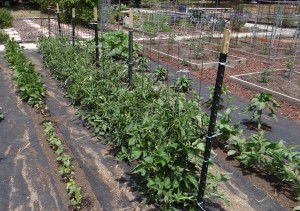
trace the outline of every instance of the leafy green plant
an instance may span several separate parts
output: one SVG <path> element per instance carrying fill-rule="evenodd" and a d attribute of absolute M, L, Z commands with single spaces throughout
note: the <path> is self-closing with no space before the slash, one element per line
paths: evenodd
<path fill-rule="evenodd" d="M 105 137 L 104 142 L 110 145 L 115 153 L 115 159 L 134 162 L 138 165 L 133 169 L 134 173 L 141 175 L 141 189 L 147 202 L 158 202 L 164 210 L 170 210 L 180 206 L 192 210 L 193 208 L 198 187 L 197 183 L 201 166 L 204 145 L 203 140 L 207 132 L 208 120 L 207 114 L 199 109 L 199 97 L 195 94 L 187 99 L 185 94 L 177 93 L 147 75 L 135 74 L 133 78 L 135 87 L 129 91 L 126 84 L 128 67 L 122 60 L 115 62 L 114 58 L 106 57 L 104 63 L 105 71 L 94 66 L 91 51 L 94 47 L 85 42 L 77 43 L 74 47 L 66 40 L 48 37 L 41 39 L 38 44 L 40 50 L 44 56 L 45 64 L 52 69 L 52 75 L 62 81 L 66 89 L 66 94 L 73 103 L 77 105 L 80 111 L 78 115 L 92 131 L 96 135 Z M 210 173 L 207 183 L 209 187 L 206 192 L 206 197 L 219 197 L 225 199 L 223 194 L 216 182 L 227 177 L 216 173 Z"/>
<path fill-rule="evenodd" d="M 268 83 L 270 80 L 270 76 L 273 70 L 274 69 L 267 67 L 269 68 L 264 68 L 260 75 L 260 79 L 259 81 L 264 83 Z"/>
<path fill-rule="evenodd" d="M 287 28 L 292 28 L 294 26 L 295 20 L 291 18 L 284 18 L 282 21 L 282 27 Z"/>
<path fill-rule="evenodd" d="M 168 50 L 172 50 L 173 48 L 173 46 L 175 42 L 175 33 L 174 32 L 170 32 L 168 38 Z"/>
<path fill-rule="evenodd" d="M 192 80 L 188 78 L 184 75 L 185 76 L 178 77 L 175 82 L 171 87 L 172 88 L 177 92 L 189 92 L 187 91 L 191 90 L 191 82 Z"/>
<path fill-rule="evenodd" d="M 68 196 L 69 194 L 71 201 L 71 205 L 74 207 L 72 208 L 80 209 L 81 207 L 83 196 L 82 198 L 81 192 L 81 188 L 76 186 L 75 182 L 73 181 L 71 181 L 67 183 L 67 184 Z"/>
<path fill-rule="evenodd" d="M 280 106 L 278 102 L 272 97 L 272 94 L 268 93 L 259 93 L 261 94 L 257 94 L 252 97 L 250 103 L 243 111 L 244 114 L 250 112 L 252 112 L 252 115 L 251 120 L 253 121 L 257 121 L 258 125 L 258 128 L 260 128 L 262 123 L 263 123 L 262 120 L 263 112 L 268 110 L 269 111 L 268 116 L 269 116 L 275 120 L 277 120 L 276 115 L 276 108 L 280 108 Z"/>
<path fill-rule="evenodd" d="M 11 27 L 13 23 L 13 17 L 10 11 L 4 8 L 0 8 L 0 29 Z"/>
<path fill-rule="evenodd" d="M 6 42 L 9 38 L 9 36 L 1 30 L 0 31 L 0 43 L 2 43 Z"/>
<path fill-rule="evenodd" d="M 295 70 L 296 66 L 296 65 L 294 61 L 293 60 L 289 60 L 286 67 L 287 67 L 287 76 L 289 79 Z"/>
<path fill-rule="evenodd" d="M 261 131 L 257 134 L 254 134 L 246 138 L 240 137 L 235 136 L 229 146 L 228 156 L 234 156 L 238 160 L 245 166 L 255 168 L 269 175 L 275 176 L 279 180 L 288 185 L 294 193 L 298 199 L 300 195 L 299 189 L 300 190 L 299 168 L 300 160 L 299 152 L 295 149 L 300 146 L 292 146 L 288 148 L 283 144 L 283 141 L 276 142 L 269 140 L 265 139 L 263 131 Z"/>
<path fill-rule="evenodd" d="M 168 72 L 167 69 L 161 66 L 157 66 L 153 72 L 153 74 L 156 80 L 159 81 L 163 81 L 167 80 L 168 76 Z"/>
<path fill-rule="evenodd" d="M 75 178 L 75 173 L 73 169 L 72 160 L 72 158 L 68 155 L 64 154 L 64 149 L 61 141 L 57 138 L 55 130 L 51 122 L 47 121 L 46 120 L 43 124 L 48 143 L 55 152 L 57 155 L 56 161 L 59 163 L 59 173 L 61 176 L 63 181 L 67 183 L 67 192 L 70 197 L 70 202 L 74 210 L 75 209 L 80 209 L 81 207 L 82 201 L 81 188 L 76 186 L 76 184 L 74 180 Z"/>
<path fill-rule="evenodd" d="M 111 57 L 114 59 L 118 60 L 123 59 L 127 59 L 128 57 L 128 49 L 129 51 L 128 44 L 128 35 L 125 33 L 121 31 L 111 31 L 103 33 L 103 38 L 104 39 L 100 38 L 100 42 L 101 42 L 105 51 L 105 56 Z M 135 41 L 133 44 L 133 58 L 138 58 L 139 55 L 141 55 L 141 46 L 139 46 Z"/>
<path fill-rule="evenodd" d="M 221 94 L 219 100 L 218 110 L 220 110 L 228 106 L 228 104 L 232 101 L 232 97 L 229 94 L 231 93 L 227 87 L 226 86 L 222 86 L 221 90 Z M 205 103 L 204 101 L 204 105 L 208 107 L 209 108 L 211 108 L 212 104 L 213 98 L 215 87 L 213 86 L 208 86 L 210 87 L 206 87 L 210 90 L 209 98 Z M 227 106 L 223 105 L 224 102 L 227 102 Z"/>
<path fill-rule="evenodd" d="M 185 57 L 186 56 L 184 56 L 181 62 L 181 65 L 185 67 L 187 67 L 189 64 Z"/>
<path fill-rule="evenodd" d="M 136 69 L 137 72 L 144 72 L 148 71 L 148 65 L 150 61 L 148 58 L 144 57 L 140 57 L 138 60 L 138 67 Z"/>
<path fill-rule="evenodd" d="M 23 48 L 19 45 L 13 40 L 8 40 L 5 44 L 5 57 L 8 62 L 14 71 L 14 78 L 18 86 L 21 93 L 20 98 L 28 103 L 28 105 L 33 106 L 39 107 L 44 105 L 44 98 L 46 89 L 42 81 L 42 77 L 40 74 L 36 73 L 34 69 L 34 65 L 25 57 L 23 52 Z"/>
<path fill-rule="evenodd" d="M 236 110 L 238 108 L 234 106 L 230 106 L 232 107 L 226 109 L 223 114 L 219 113 L 220 118 L 217 120 L 216 125 L 216 134 L 218 134 L 217 138 L 216 139 L 216 145 L 220 145 L 222 146 L 229 140 L 233 137 L 235 137 L 241 134 L 242 134 L 242 129 L 239 128 L 240 123 L 235 123 L 233 126 L 232 124 L 230 115 L 232 111 Z"/>
<path fill-rule="evenodd" d="M 204 55 L 204 51 L 207 44 L 206 43 L 206 42 L 208 38 L 206 37 L 202 37 L 198 39 L 197 38 L 196 42 L 192 42 L 190 45 L 190 46 L 192 50 L 194 59 L 201 59 Z"/>

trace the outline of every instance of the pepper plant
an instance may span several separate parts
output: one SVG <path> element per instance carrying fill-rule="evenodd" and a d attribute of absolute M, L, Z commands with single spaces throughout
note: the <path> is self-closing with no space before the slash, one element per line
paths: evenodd
<path fill-rule="evenodd" d="M 153 74 L 154 78 L 158 81 L 163 81 L 167 80 L 168 76 L 168 72 L 167 69 L 161 66 L 157 66 L 153 72 Z"/>
<path fill-rule="evenodd" d="M 171 89 L 172 88 L 177 92 L 187 92 L 191 90 L 191 84 L 192 80 L 188 78 L 184 75 L 185 76 L 178 77 L 175 82 L 175 83 L 171 85 Z"/>
<path fill-rule="evenodd" d="M 272 97 L 272 94 L 268 93 L 262 93 L 254 95 L 252 98 L 251 97 L 250 104 L 241 112 L 244 114 L 250 112 L 252 112 L 252 115 L 251 120 L 258 123 L 258 128 L 261 128 L 262 122 L 263 113 L 268 111 L 268 113 L 267 115 L 277 121 L 276 112 L 276 108 L 280 108 L 280 106 L 278 102 Z"/>

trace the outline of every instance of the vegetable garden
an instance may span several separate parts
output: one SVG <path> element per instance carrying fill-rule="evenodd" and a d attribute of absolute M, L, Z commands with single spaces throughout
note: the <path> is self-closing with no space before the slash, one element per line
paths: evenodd
<path fill-rule="evenodd" d="M 61 1 L 57 6 L 55 15 L 48 7 L 48 19 L 30 20 L 40 26 L 39 36 L 32 36 L 36 42 L 36 49 L 28 50 L 13 39 L 5 39 L 4 51 L 0 53 L 0 67 L 3 90 L 9 90 L 10 97 L 0 94 L 0 131 L 8 131 L 0 137 L 4 147 L 0 152 L 0 171 L 11 165 L 13 170 L 22 169 L 20 178 L 11 171 L 0 176 L 1 182 L 13 178 L 1 191 L 1 195 L 16 193 L 16 183 L 23 187 L 26 193 L 18 194 L 20 205 L 12 201 L 12 196 L 0 198 L 0 209 L 31 209 L 110 210 L 133 209 L 150 210 L 195 210 L 240 209 L 241 204 L 233 200 L 238 191 L 248 196 L 248 200 L 255 198 L 257 202 L 250 202 L 243 209 L 263 210 L 260 206 L 275 210 L 300 210 L 300 198 L 299 115 L 284 117 L 291 113 L 299 113 L 299 106 L 293 102 L 264 91 L 253 92 L 229 79 L 230 76 L 260 71 L 262 66 L 255 67 L 251 62 L 265 63 L 265 69 L 259 74 L 258 83 L 266 84 L 277 78 L 270 74 L 283 67 L 288 81 L 298 80 L 298 36 L 299 28 L 296 24 L 296 18 L 290 14 L 295 12 L 293 5 L 257 6 L 255 19 L 252 11 L 244 6 L 224 9 L 196 7 L 184 13 L 175 11 L 174 5 L 165 5 L 155 10 L 153 5 L 134 12 L 125 5 L 111 6 L 109 2 L 100 1 L 97 10 L 94 3 L 76 11 Z M 253 34 L 249 40 L 251 48 L 262 37 L 270 44 L 267 57 L 254 56 L 239 48 L 245 44 L 247 39 L 244 35 Z M 292 54 L 282 63 L 281 55 L 272 53 L 275 45 L 282 50 L 293 49 Z M 261 7 L 268 7 L 281 12 L 278 16 L 263 16 L 265 10 Z M 293 19 L 290 29 L 285 32 L 284 19 Z M 256 199 L 255 194 L 266 194 L 262 202 Z M 251 18 L 255 21 L 254 28 L 246 24 Z M 46 189 L 50 197 L 46 200 L 41 192 Z M 228 36 L 228 26 L 232 29 L 231 42 Z M 247 97 L 250 101 L 243 100 L 238 96 Z M 106 9 L 112 11 L 111 16 L 107 14 Z M 35 171 L 44 173 L 33 176 Z M 221 47 L 216 47 L 215 43 L 222 43 Z M 20 131 L 12 130 L 20 125 Z M 205 58 L 211 61 L 207 66 Z M 253 70 L 244 70 L 250 66 Z M 250 179 L 251 175 L 259 179 Z"/>

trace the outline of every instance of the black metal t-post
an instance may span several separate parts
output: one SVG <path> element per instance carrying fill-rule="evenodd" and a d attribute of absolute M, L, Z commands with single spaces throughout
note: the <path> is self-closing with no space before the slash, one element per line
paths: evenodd
<path fill-rule="evenodd" d="M 99 67 L 99 41 L 98 28 L 98 24 L 97 22 L 94 24 L 95 28 L 95 43 L 96 47 L 95 45 L 96 51 L 96 57 L 95 62 L 97 67 Z"/>
<path fill-rule="evenodd" d="M 128 58 L 129 56 L 128 65 L 128 75 L 129 83 L 128 85 L 131 90 L 132 86 L 132 82 L 133 66 L 133 60 L 132 56 L 133 52 L 133 13 L 132 8 L 130 8 L 129 17 L 129 35 L 128 33 L 129 39 L 129 51 Z"/>
<path fill-rule="evenodd" d="M 58 27 L 59 34 L 61 35 L 62 31 L 61 30 L 60 17 L 60 12 L 59 11 L 55 12 L 57 13 L 57 17 Z"/>
<path fill-rule="evenodd" d="M 75 16 L 76 18 L 75 13 L 75 8 L 72 8 L 72 43 L 74 47 L 75 43 Z"/>
<path fill-rule="evenodd" d="M 219 102 L 224 75 L 225 69 L 225 64 L 227 59 L 227 55 L 230 37 L 230 30 L 225 29 L 224 34 L 223 41 L 223 45 L 220 54 L 218 70 L 215 87 L 213 98 L 212 106 L 211 110 L 210 119 L 206 141 L 204 156 L 201 173 L 198 193 L 196 205 L 196 211 L 201 211 L 205 210 L 204 197 L 204 195 L 206 184 L 208 169 L 210 158 L 212 143 L 215 139 L 217 135 L 216 133 L 215 135 L 215 130 L 218 108 Z"/>
<path fill-rule="evenodd" d="M 48 11 L 48 35 L 50 38 L 50 12 L 51 8 L 49 5 L 47 9 Z"/>

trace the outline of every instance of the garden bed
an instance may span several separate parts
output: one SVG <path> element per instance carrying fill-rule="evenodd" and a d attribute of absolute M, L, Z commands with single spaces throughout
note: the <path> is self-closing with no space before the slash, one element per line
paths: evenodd
<path fill-rule="evenodd" d="M 141 43 L 146 50 L 151 54 L 157 55 L 159 57 L 167 57 L 171 60 L 176 60 L 178 64 L 182 64 L 184 66 L 190 66 L 194 69 L 205 68 L 216 68 L 219 63 L 219 52 L 207 49 L 203 49 L 203 52 L 198 54 L 202 56 L 196 56 L 196 52 L 192 50 L 190 46 L 184 43 L 175 42 L 175 43 L 171 45 L 166 42 L 168 41 L 155 41 L 155 43 L 151 43 L 151 41 L 145 41 Z M 245 63 L 246 59 L 235 56 L 230 55 L 228 58 L 227 64 L 234 65 L 241 64 Z"/>
<path fill-rule="evenodd" d="M 272 71 L 270 76 L 268 76 L 268 82 L 265 83 L 261 81 L 262 79 L 261 72 L 258 72 L 231 76 L 230 79 L 237 83 L 259 92 L 267 92 L 279 98 L 284 100 L 295 104 L 300 105 L 300 73 L 297 72 L 292 74 L 289 79 L 287 70 L 280 70 L 276 71 Z"/>

